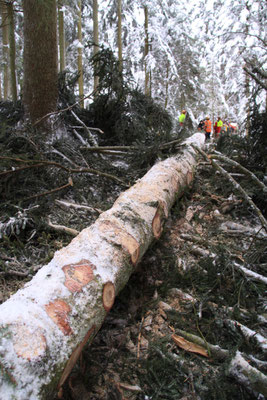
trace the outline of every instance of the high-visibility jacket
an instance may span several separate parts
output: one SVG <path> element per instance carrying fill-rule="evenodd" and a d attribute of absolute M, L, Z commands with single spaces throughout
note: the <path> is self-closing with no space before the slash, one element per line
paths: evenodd
<path fill-rule="evenodd" d="M 223 125 L 223 122 L 220 118 L 217 122 L 217 126 L 220 127 L 224 126 Z"/>
<path fill-rule="evenodd" d="M 183 113 L 179 116 L 179 121 L 180 123 L 184 123 L 186 115 Z"/>
<path fill-rule="evenodd" d="M 212 124 L 211 120 L 205 120 L 205 131 L 209 133 L 210 133 L 212 128 Z"/>

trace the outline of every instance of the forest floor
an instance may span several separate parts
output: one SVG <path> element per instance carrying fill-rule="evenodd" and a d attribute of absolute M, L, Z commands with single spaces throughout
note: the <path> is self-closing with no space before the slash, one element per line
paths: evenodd
<path fill-rule="evenodd" d="M 202 399 L 265 399 L 263 395 L 251 385 L 251 380 L 233 360 L 239 352 L 248 361 L 248 365 L 256 367 L 263 374 L 267 372 L 266 354 L 267 322 L 265 289 L 267 284 L 247 275 L 238 266 L 245 265 L 253 270 L 262 263 L 263 255 L 266 250 L 266 236 L 260 234 L 261 229 L 245 202 L 235 197 L 230 188 L 212 169 L 211 165 L 200 162 L 193 187 L 173 208 L 162 237 L 151 246 L 139 266 L 138 270 L 118 297 L 104 324 L 90 347 L 86 350 L 64 388 L 63 399 L 117 400 L 158 399 L 193 400 Z M 219 346 L 214 350 L 209 349 L 208 344 Z M 196 339 L 191 334 L 199 338 L 199 345 Z M 266 394 L 267 386 L 262 391 Z"/>
<path fill-rule="evenodd" d="M 213 170 L 212 166 L 200 157 L 193 186 L 174 206 L 160 239 L 152 244 L 126 286 L 118 296 L 112 309 L 90 347 L 86 349 L 64 386 L 61 396 L 64 400 L 150 400 L 183 400 L 264 399 L 267 391 L 264 375 L 267 371 L 266 353 L 267 349 L 267 322 L 266 281 L 262 280 L 266 266 L 266 238 L 257 218 L 245 202 L 233 192 L 232 186 Z M 4 301 L 27 281 L 43 264 L 48 262 L 56 250 L 66 245 L 70 240 L 70 236 L 46 230 L 40 235 L 31 227 L 23 241 L 15 234 L 16 239 L 4 236 L 1 243 L 0 301 Z M 103 178 L 97 178 L 98 195 L 92 190 L 92 209 L 77 210 L 56 205 L 49 209 L 51 220 L 79 230 L 93 222 L 100 211 L 110 207 L 118 194 Z M 86 198 L 75 196 L 75 190 L 60 199 L 85 204 Z M 30 226 L 31 220 L 26 220 L 25 225 Z"/>

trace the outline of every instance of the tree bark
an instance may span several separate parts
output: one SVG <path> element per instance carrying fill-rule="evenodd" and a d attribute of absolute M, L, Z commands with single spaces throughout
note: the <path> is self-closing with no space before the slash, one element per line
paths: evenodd
<path fill-rule="evenodd" d="M 66 67 L 65 60 L 65 38 L 64 19 L 64 12 L 62 8 L 62 4 L 59 4 L 58 2 L 58 30 L 59 44 L 59 48 L 60 68 L 60 72 L 62 72 L 64 71 Z"/>
<path fill-rule="evenodd" d="M 120 0 L 118 0 L 117 8 L 118 22 L 118 36 L 117 34 L 118 40 L 118 51 L 119 69 L 120 73 L 122 73 L 123 67 L 122 48 L 122 1 Z"/>
<path fill-rule="evenodd" d="M 98 13 L 98 0 L 93 0 L 93 32 L 94 38 L 93 53 L 95 57 L 98 52 L 99 52 L 99 32 Z M 94 91 L 96 91 L 99 84 L 99 78 L 96 74 L 96 72 L 94 72 Z M 95 68 L 96 70 L 96 65 Z"/>
<path fill-rule="evenodd" d="M 2 49 L 3 57 L 3 96 L 4 100 L 8 100 L 9 90 L 9 78 L 8 69 L 9 63 L 8 65 L 9 57 L 9 43 L 8 26 L 8 22 L 7 5 L 3 3 L 1 4 L 0 5 L 1 11 L 2 39 L 2 43 L 3 51 Z"/>
<path fill-rule="evenodd" d="M 7 301 L 0 306 L 0 398 L 28 400 L 50 399 L 66 380 L 86 344 L 90 344 L 103 323 L 107 313 L 112 307 L 115 297 L 125 285 L 151 243 L 160 237 L 170 209 L 174 203 L 192 183 L 197 151 L 189 144 L 193 143 L 201 147 L 204 145 L 204 134 L 198 133 L 187 140 L 182 152 L 178 155 L 155 164 L 148 173 L 133 186 L 119 196 L 111 209 L 102 213 L 95 223 L 78 234 L 68 246 L 56 252 L 50 263 L 40 269 L 33 279 Z"/>
<path fill-rule="evenodd" d="M 144 27 L 145 29 L 145 45 L 144 52 L 145 70 L 145 94 L 146 96 L 150 96 L 149 77 L 149 69 L 147 65 L 147 58 L 149 51 L 149 45 L 148 26 L 148 10 L 147 6 L 144 7 L 145 21 Z"/>
<path fill-rule="evenodd" d="M 58 70 L 57 57 L 57 15 L 56 0 L 23 0 L 24 20 L 24 77 L 23 100 L 25 110 L 31 121 L 33 123 L 49 113 L 56 110 L 58 93 L 57 84 L 57 74 Z M 48 124 L 47 120 L 42 122 L 44 126 Z"/>
<path fill-rule="evenodd" d="M 80 106 L 84 109 L 84 103 L 83 96 L 84 98 L 83 78 L 83 63 L 82 56 L 83 52 L 82 45 L 82 0 L 80 0 L 78 4 L 79 11 L 78 14 L 78 39 L 79 43 L 78 52 L 78 60 L 77 58 L 78 66 L 78 70 L 79 76 L 78 80 L 79 88 Z"/>
<path fill-rule="evenodd" d="M 16 68 L 16 52 L 15 37 L 14 16 L 13 3 L 11 2 L 7 4 L 8 23 L 9 25 L 9 48 L 10 46 L 9 53 L 10 71 L 11 91 L 13 103 L 17 101 L 17 89 Z"/>

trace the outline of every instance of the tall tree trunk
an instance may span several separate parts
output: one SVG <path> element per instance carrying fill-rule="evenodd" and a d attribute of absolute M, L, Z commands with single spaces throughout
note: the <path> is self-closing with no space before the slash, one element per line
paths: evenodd
<path fill-rule="evenodd" d="M 166 110 L 168 103 L 168 97 L 169 81 L 169 62 L 167 62 L 166 78 L 166 82 L 165 97 L 165 103 L 164 107 Z"/>
<path fill-rule="evenodd" d="M 93 51 L 94 57 L 99 51 L 99 34 L 98 15 L 98 0 L 93 0 L 93 26 L 94 42 Z M 96 92 L 99 82 L 99 78 L 96 74 L 96 70 L 94 73 L 94 89 Z M 95 70 L 97 67 L 97 65 L 95 65 Z"/>
<path fill-rule="evenodd" d="M 2 95 L 2 75 L 0 70 L 0 100 L 1 102 L 3 98 Z"/>
<path fill-rule="evenodd" d="M 249 75 L 244 72 L 245 74 L 245 90 L 246 108 L 246 124 L 245 128 L 247 137 L 249 135 L 250 127 L 250 79 Z"/>
<path fill-rule="evenodd" d="M 147 58 L 149 51 L 149 45 L 148 26 L 148 10 L 147 6 L 144 7 L 145 21 L 144 25 L 145 31 L 145 46 L 144 51 L 145 69 L 145 95 L 148 96 L 150 95 L 149 75 L 149 70 L 147 64 Z"/>
<path fill-rule="evenodd" d="M 58 63 L 57 50 L 57 13 L 56 0 L 23 0 L 24 18 L 24 76 L 23 99 L 26 115 L 30 118 L 31 122 L 35 122 L 49 113 L 56 110 L 58 94 L 57 81 Z M 43 127 L 49 126 L 49 121 L 43 119 Z"/>
<path fill-rule="evenodd" d="M 14 16 L 13 3 L 11 2 L 7 4 L 8 19 L 9 25 L 9 49 L 10 71 L 11 91 L 13 103 L 17 101 L 17 88 L 16 67 L 16 54 L 15 37 Z"/>
<path fill-rule="evenodd" d="M 80 105 L 83 109 L 84 105 L 84 101 L 83 99 L 84 95 L 83 80 L 83 65 L 82 56 L 83 52 L 82 47 L 82 0 L 79 0 L 78 7 L 79 8 L 78 15 L 78 39 L 79 43 L 78 52 L 78 69 L 79 77 L 78 81 L 79 89 L 79 96 L 81 100 Z"/>
<path fill-rule="evenodd" d="M 121 0 L 118 0 L 117 6 L 118 22 L 118 53 L 119 65 L 119 69 L 120 73 L 122 73 L 123 67 L 122 48 L 122 16 L 121 12 L 122 7 Z"/>
<path fill-rule="evenodd" d="M 185 142 L 182 151 L 178 156 L 169 158 L 154 165 L 148 173 L 133 186 L 119 196 L 112 208 L 102 213 L 95 223 L 78 234 L 68 246 L 56 252 L 50 263 L 39 270 L 35 277 L 7 301 L 0 306 L 0 353 L 1 357 L 0 370 L 0 399 L 6 399 L 5 394 L 9 392 L 9 399 L 32 400 L 49 400 L 53 398 L 54 392 L 62 387 L 86 344 L 90 344 L 103 323 L 106 316 L 113 304 L 115 297 L 124 287 L 151 243 L 159 238 L 162 232 L 164 223 L 173 204 L 191 184 L 193 179 L 193 171 L 196 164 L 196 152 L 190 144 L 202 147 L 205 139 L 203 133 L 197 133 Z"/>
<path fill-rule="evenodd" d="M 245 73 L 245 88 L 246 108 L 246 133 L 247 137 L 249 135 L 250 127 L 250 77 L 249 75 Z M 246 11 L 247 9 L 248 13 L 246 18 L 245 31 L 247 37 L 249 35 L 250 17 L 250 12 L 251 6 L 247 0 L 245 3 Z"/>
<path fill-rule="evenodd" d="M 8 72 L 9 60 L 9 47 L 8 20 L 8 16 L 6 3 L 2 2 L 0 3 L 1 11 L 2 35 L 3 47 L 3 96 L 4 100 L 8 99 L 9 93 L 9 76 Z"/>
<path fill-rule="evenodd" d="M 64 12 L 62 9 L 62 2 L 58 2 L 58 30 L 59 44 L 59 48 L 60 68 L 60 72 L 64 71 L 66 66 L 65 61 L 65 38 L 64 19 Z"/>

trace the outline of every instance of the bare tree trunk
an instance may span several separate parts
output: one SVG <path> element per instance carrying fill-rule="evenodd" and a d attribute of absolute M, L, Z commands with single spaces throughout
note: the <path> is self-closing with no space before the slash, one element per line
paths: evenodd
<path fill-rule="evenodd" d="M 83 79 L 83 69 L 82 52 L 83 54 L 82 47 L 82 0 L 80 0 L 78 5 L 79 9 L 78 18 L 78 39 L 79 43 L 78 52 L 78 67 L 79 77 L 78 81 L 79 87 L 79 95 L 81 100 L 80 105 L 83 109 L 84 105 L 84 103 L 83 96 L 84 98 Z"/>
<path fill-rule="evenodd" d="M 64 20 L 64 13 L 62 10 L 62 4 L 59 4 L 58 2 L 58 28 L 59 44 L 59 48 L 60 68 L 60 72 L 64 71 L 66 66 L 65 61 L 65 39 Z"/>
<path fill-rule="evenodd" d="M 122 18 L 121 9 L 122 7 L 121 0 L 118 0 L 117 10 L 118 18 L 118 50 L 119 68 L 120 72 L 122 72 L 123 68 L 122 48 Z"/>
<path fill-rule="evenodd" d="M 94 224 L 84 230 L 66 247 L 56 252 L 50 263 L 39 270 L 33 279 L 7 301 L 0 306 L 0 352 L 1 358 L 0 367 L 0 398 L 4 399 L 8 391 L 10 399 L 30 400 L 51 399 L 55 393 L 63 385 L 86 344 L 90 344 L 103 322 L 114 301 L 115 297 L 125 285 L 151 243 L 161 235 L 164 223 L 172 206 L 177 199 L 191 183 L 193 178 L 193 170 L 196 163 L 196 153 L 190 144 L 204 146 L 204 134 L 198 133 L 186 141 L 182 153 L 157 164 L 141 179 L 133 186 L 119 196 L 112 208 L 101 214 Z"/>
<path fill-rule="evenodd" d="M 166 109 L 168 104 L 168 96 L 169 80 L 169 62 L 167 62 L 166 80 L 166 89 L 165 104 L 164 108 Z"/>
<path fill-rule="evenodd" d="M 145 47 L 144 51 L 145 67 L 145 95 L 148 96 L 150 95 L 149 76 L 149 70 L 147 64 L 147 58 L 149 51 L 149 46 L 148 27 L 148 10 L 147 6 L 144 7 L 145 19 L 145 26 L 144 24 L 145 30 Z"/>
<path fill-rule="evenodd" d="M 2 94 L 2 77 L 0 72 L 0 100 L 2 100 L 3 99 Z"/>
<path fill-rule="evenodd" d="M 13 3 L 11 2 L 7 4 L 7 8 L 9 27 L 9 51 L 10 69 L 11 91 L 13 103 L 17 101 L 17 89 L 16 68 L 16 54 L 15 37 L 14 18 Z"/>
<path fill-rule="evenodd" d="M 24 18 L 24 76 L 23 101 L 26 113 L 33 124 L 47 114 L 56 110 L 58 93 L 57 84 L 58 63 L 57 51 L 57 13 L 56 0 L 23 0 Z M 48 120 L 43 120 L 44 127 L 49 124 Z"/>
<path fill-rule="evenodd" d="M 1 12 L 2 33 L 3 49 L 3 96 L 4 100 L 8 99 L 9 93 L 9 77 L 8 70 L 9 62 L 8 64 L 9 58 L 9 45 L 8 24 L 8 19 L 7 6 L 3 1 L 1 4 L 0 2 Z"/>
<path fill-rule="evenodd" d="M 93 45 L 94 53 L 94 57 L 99 51 L 99 33 L 98 14 L 98 0 L 93 0 L 93 24 L 94 42 L 94 47 Z M 97 88 L 99 83 L 99 78 L 96 74 L 96 71 L 94 74 L 94 90 L 96 91 Z"/>
<path fill-rule="evenodd" d="M 249 135 L 250 127 L 250 77 L 245 71 L 245 89 L 244 87 L 246 102 L 246 133 L 247 137 Z M 249 33 L 250 17 L 250 10 L 251 6 L 247 3 L 249 2 L 247 0 L 245 3 L 245 6 L 248 12 L 246 20 L 245 31 L 246 35 L 250 34 Z"/>

